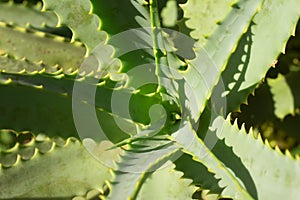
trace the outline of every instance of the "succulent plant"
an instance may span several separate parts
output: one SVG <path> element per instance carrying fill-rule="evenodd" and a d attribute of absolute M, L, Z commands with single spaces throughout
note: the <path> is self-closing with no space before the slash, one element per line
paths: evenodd
<path fill-rule="evenodd" d="M 300 29 L 296 29 L 300 14 L 300 0 L 176 0 L 138 0 L 105 2 L 100 0 L 17 0 L 0 0 L 0 167 L 0 199 L 163 199 L 298 199 L 300 186 L 299 135 L 288 128 L 297 126 L 297 122 L 286 124 L 287 118 L 296 118 L 299 113 L 299 93 L 298 89 Z"/>

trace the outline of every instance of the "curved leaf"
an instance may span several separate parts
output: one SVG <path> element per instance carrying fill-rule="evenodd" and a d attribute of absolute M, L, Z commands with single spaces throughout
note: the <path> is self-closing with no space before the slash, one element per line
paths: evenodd
<path fill-rule="evenodd" d="M 21 59 L 17 59 L 7 54 L 3 54 L 1 55 L 0 56 L 0 70 L 3 72 L 14 73 L 18 73 L 25 70 L 26 72 L 31 73 L 37 71 L 41 71 L 46 68 L 47 68 L 47 72 L 52 73 L 56 72 L 58 70 L 57 67 L 49 68 L 43 65 L 43 63 L 33 63 L 25 59 L 26 58 Z"/>
<path fill-rule="evenodd" d="M 0 77 L 1 82 L 0 87 L 1 92 L 0 105 L 1 118 L 0 123 L 2 128 L 11 128 L 19 131 L 28 130 L 35 132 L 43 132 L 52 135 L 58 134 L 64 137 L 77 136 L 77 131 L 73 120 L 72 97 L 72 91 L 75 77 L 62 74 L 55 75 L 34 73 L 30 75 L 25 76 L 21 74 L 8 74 L 2 73 Z M 135 123 L 128 119 L 112 114 L 110 101 L 113 90 L 101 85 L 96 86 L 97 91 L 96 98 L 96 105 L 91 105 L 91 97 L 83 95 L 78 99 L 73 99 L 81 111 L 86 114 L 86 110 L 91 111 L 90 107 L 95 107 L 97 119 L 105 133 L 113 133 L 106 135 L 114 141 L 119 141 L 129 136 L 115 124 L 117 120 L 133 132 L 136 128 Z M 98 129 L 94 130 L 95 127 L 86 126 L 87 130 L 86 134 L 92 136 L 100 136 L 101 134 Z M 92 114 L 90 113 L 81 120 L 86 123 L 94 120 Z M 92 87 L 86 83 L 82 83 L 82 87 Z M 114 127 L 114 131 L 112 132 L 112 127 Z"/>
<path fill-rule="evenodd" d="M 122 199 L 124 196 L 128 199 L 135 199 L 147 177 L 160 167 L 166 162 L 180 152 L 179 148 L 171 142 L 167 140 L 159 140 L 147 139 L 145 140 L 138 141 L 131 143 L 132 147 L 125 151 L 123 156 L 121 156 L 121 160 L 118 164 L 118 168 L 114 172 L 114 178 L 112 182 L 111 188 L 112 190 L 109 196 L 109 199 Z"/>
<path fill-rule="evenodd" d="M 37 63 L 40 62 L 44 63 L 46 67 L 50 68 L 57 65 L 62 68 L 63 68 L 66 73 L 74 70 L 80 67 L 83 61 L 85 53 L 85 49 L 80 45 L 82 44 L 77 42 L 73 44 L 65 41 L 65 38 L 57 36 L 50 36 L 46 37 L 46 34 L 42 32 L 30 30 L 23 28 L 15 26 L 10 26 L 1 22 L 0 23 L 0 33 L 1 37 L 0 46 L 0 53 L 6 53 L 12 56 L 17 59 L 26 59 L 33 63 Z M 9 65 L 5 69 L 9 72 Z"/>
<path fill-rule="evenodd" d="M 180 171 L 183 172 L 183 178 L 191 179 L 192 180 L 194 185 L 199 185 L 202 189 L 206 189 L 213 193 L 218 194 L 222 193 L 222 188 L 219 187 L 218 182 L 219 180 L 214 177 L 215 174 L 211 173 L 204 165 L 198 162 L 193 160 L 192 156 L 187 154 L 182 154 L 181 157 L 174 161 L 175 167 L 176 165 L 175 169 Z"/>
<path fill-rule="evenodd" d="M 152 174 L 150 176 L 145 182 L 142 187 L 137 198 L 138 200 L 149 199 L 191 199 L 193 192 L 196 188 L 190 185 L 191 181 L 187 179 L 182 178 L 182 173 L 174 170 L 174 165 L 170 162 L 166 162 L 162 167 L 158 169 Z"/>
<path fill-rule="evenodd" d="M 13 166 L 6 168 L 2 167 L 0 170 L 0 199 L 18 198 L 22 199 L 33 198 L 52 198 L 69 199 L 76 195 L 82 195 L 92 188 L 101 188 L 104 183 L 110 176 L 108 168 L 95 160 L 77 140 L 72 139 L 68 139 L 64 145 L 60 146 L 51 141 L 53 146 L 46 152 L 41 152 L 37 146 L 40 142 L 35 142 L 26 148 L 33 148 L 34 152 L 31 158 L 27 158 L 26 161 L 22 160 L 22 156 L 17 155 L 17 159 Z M 20 152 L 24 147 L 20 147 L 14 151 Z"/>
<path fill-rule="evenodd" d="M 279 54 L 284 51 L 286 43 L 290 36 L 294 34 L 297 21 L 299 20 L 300 14 L 300 2 L 292 0 L 265 0 L 261 10 L 253 19 L 254 24 L 252 33 L 254 34 L 252 38 L 253 42 L 251 49 L 251 54 L 246 73 L 245 74 L 245 80 L 240 87 L 239 90 L 242 90 L 251 86 L 259 81 L 264 77 L 266 72 L 274 62 Z M 264 47 L 269 47 L 267 52 Z M 285 15 L 283 17 L 281 13 Z"/>
<path fill-rule="evenodd" d="M 192 103 L 194 115 L 199 117 L 201 112 L 204 110 L 207 101 L 210 97 L 213 88 L 219 79 L 223 70 L 227 63 L 230 56 L 235 49 L 240 38 L 247 28 L 252 18 L 260 7 L 262 0 L 251 1 L 241 0 L 232 8 L 230 13 L 226 17 L 217 28 L 213 34 L 207 41 L 204 47 L 197 47 L 195 50 L 196 57 L 192 60 L 188 61 L 188 69 L 182 73 L 187 84 L 189 85 L 191 89 L 189 89 L 191 94 L 187 94 L 188 97 L 193 94 L 196 101 Z"/>
<path fill-rule="evenodd" d="M 231 10 L 233 4 L 237 2 L 237 0 L 213 0 L 209 1 L 189 0 L 184 4 L 180 5 L 184 12 L 184 17 L 187 18 L 186 24 L 189 28 L 193 30 L 190 34 L 193 38 L 198 40 L 201 46 L 205 44 L 206 40 L 211 36 L 216 29 L 219 23 L 221 23 L 226 16 Z"/>
<path fill-rule="evenodd" d="M 91 3 L 87 0 L 69 0 L 59 1 L 47 0 L 43 0 L 44 4 L 43 10 L 50 10 L 57 14 L 58 19 L 59 17 L 59 22 L 57 26 L 64 24 L 68 26 L 72 30 L 73 34 L 72 41 L 78 39 L 86 45 L 87 51 L 87 55 L 91 54 L 90 53 L 98 44 L 107 40 L 107 36 L 105 32 L 100 30 L 100 20 L 97 15 L 91 13 L 92 8 Z"/>
<path fill-rule="evenodd" d="M 291 157 L 287 151 L 287 155 L 283 155 L 277 147 L 275 151 L 271 148 L 267 141 L 263 142 L 260 135 L 258 135 L 258 139 L 254 138 L 254 133 L 252 129 L 248 135 L 244 130 L 238 130 L 236 122 L 234 126 L 232 126 L 227 118 L 225 121 L 222 117 L 218 117 L 213 123 L 211 130 L 216 132 L 217 136 L 221 139 L 224 139 L 227 146 L 232 147 L 234 153 L 241 158 L 242 162 L 246 167 L 255 183 L 258 199 L 280 199 L 284 198 L 293 199 L 298 199 L 300 180 L 300 162 Z M 230 170 L 237 171 L 241 169 L 232 169 Z"/>
<path fill-rule="evenodd" d="M 226 115 L 231 112 L 239 110 L 240 105 L 246 102 L 248 96 L 255 88 L 255 86 L 243 90 L 239 90 L 241 85 L 244 80 L 245 73 L 246 73 L 249 61 L 252 54 L 251 50 L 253 42 L 252 38 L 253 36 L 252 30 L 254 25 L 253 23 L 250 23 L 247 32 L 243 34 L 243 35 L 239 41 L 236 49 L 229 59 L 225 69 L 222 73 L 219 81 L 212 95 L 213 96 L 220 98 L 227 102 L 226 104 L 220 106 L 223 106 L 223 108 L 216 108 L 218 109 L 222 109 L 226 111 Z"/>
<path fill-rule="evenodd" d="M 183 148 L 183 152 L 192 156 L 195 161 L 199 162 L 205 166 L 209 171 L 211 173 L 215 174 L 215 178 L 220 180 L 218 184 L 220 188 L 224 188 L 221 194 L 222 196 L 237 199 L 254 199 L 247 191 L 244 185 L 237 176 L 218 159 L 209 148 L 202 140 L 198 138 L 190 123 L 191 122 L 185 122 L 178 131 L 172 134 L 172 137 L 181 148 Z"/>
<path fill-rule="evenodd" d="M 41 2 L 36 5 L 25 5 L 25 3 L 19 4 L 17 4 L 12 1 L 8 1 L 7 3 L 5 2 L 0 2 L 0 21 L 8 23 L 12 23 L 21 26 L 28 26 L 30 25 L 36 28 L 41 28 L 45 26 L 50 26 L 55 27 L 58 21 L 58 20 L 54 13 L 50 12 L 47 12 L 41 13 L 42 6 Z"/>

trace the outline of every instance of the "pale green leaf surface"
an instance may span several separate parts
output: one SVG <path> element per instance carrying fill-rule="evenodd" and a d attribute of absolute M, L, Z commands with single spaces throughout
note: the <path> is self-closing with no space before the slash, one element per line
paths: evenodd
<path fill-rule="evenodd" d="M 260 7 L 262 0 L 248 1 L 241 0 L 237 4 L 238 8 L 235 6 L 218 27 L 211 37 L 207 41 L 203 48 L 199 47 L 194 50 L 196 55 L 195 59 L 188 61 L 188 69 L 181 74 L 185 77 L 186 86 L 184 90 L 190 92 L 185 96 L 192 96 L 196 99 L 196 103 L 193 102 L 189 105 L 192 106 L 192 118 L 197 118 L 204 108 L 207 100 L 211 96 L 211 91 L 217 82 L 231 54 L 235 49 L 237 45 L 236 45 L 242 35 L 246 30 L 253 16 Z"/>
<path fill-rule="evenodd" d="M 185 122 L 178 131 L 172 134 L 172 136 L 178 145 L 183 148 L 183 152 L 184 152 L 192 156 L 194 160 L 201 163 L 208 168 L 209 172 L 215 174 L 215 178 L 220 180 L 218 183 L 220 188 L 224 188 L 221 195 L 225 197 L 230 197 L 236 199 L 253 199 L 250 194 L 246 191 L 245 187 L 238 177 L 236 177 L 233 171 L 228 168 L 218 159 L 204 143 L 201 139 L 198 138 L 195 132 L 191 126 L 190 122 Z M 201 176 L 200 171 L 198 176 Z"/>
<path fill-rule="evenodd" d="M 252 129 L 248 135 L 244 130 L 238 130 L 236 122 L 233 127 L 227 118 L 227 120 L 219 116 L 213 123 L 211 130 L 216 132 L 217 136 L 221 139 L 224 139 L 227 146 L 232 147 L 235 154 L 241 158 L 241 160 L 248 170 L 251 176 L 254 181 L 257 192 L 258 199 L 289 199 L 294 200 L 298 199 L 299 194 L 300 176 L 300 162 L 289 156 L 281 153 L 279 149 L 273 150 L 267 142 L 264 143 L 261 138 L 255 139 Z"/>
<path fill-rule="evenodd" d="M 37 63 L 42 62 L 46 67 L 50 68 L 56 65 L 63 68 L 65 72 L 69 72 L 79 68 L 83 61 L 85 53 L 85 48 L 81 44 L 76 42 L 72 44 L 66 41 L 63 37 L 55 36 L 45 37 L 45 33 L 37 31 L 27 32 L 26 29 L 17 26 L 13 27 L 8 26 L 0 21 L 0 33 L 1 37 L 0 44 L 0 53 L 6 53 L 10 55 L 17 59 L 26 59 L 33 63 Z M 8 66 L 6 71 L 9 71 Z"/>
<path fill-rule="evenodd" d="M 123 79 L 123 75 L 118 73 L 120 69 L 120 64 L 115 65 L 118 67 L 107 69 L 110 68 L 106 64 L 110 64 L 114 62 L 120 63 L 119 59 L 113 59 L 114 49 L 112 46 L 106 44 L 108 37 L 107 32 L 100 30 L 101 26 L 100 20 L 98 16 L 92 13 L 92 5 L 90 1 L 86 0 L 75 0 L 77 1 L 70 0 L 58 1 L 44 0 L 44 5 L 43 10 L 48 10 L 52 11 L 56 14 L 59 19 L 57 26 L 64 25 L 71 29 L 73 34 L 71 43 L 76 40 L 80 40 L 86 47 L 86 57 L 94 53 L 97 60 L 98 58 L 99 63 L 104 62 L 105 65 L 99 65 L 100 71 L 108 71 L 110 75 L 111 80 L 118 81 Z M 107 50 L 107 49 L 111 49 L 111 53 L 109 56 L 100 54 Z"/>
<path fill-rule="evenodd" d="M 140 191 L 142 185 L 145 181 L 148 176 L 155 170 L 162 166 L 163 164 L 174 156 L 179 153 L 179 149 L 174 143 L 167 140 L 154 140 L 151 139 L 147 140 L 143 140 L 132 143 L 132 147 L 124 152 L 124 155 L 121 156 L 121 160 L 118 164 L 118 168 L 114 172 L 114 178 L 111 183 L 112 185 L 111 192 L 108 198 L 113 200 L 116 199 L 125 199 L 122 197 L 126 197 L 126 199 L 135 199 Z"/>
<path fill-rule="evenodd" d="M 24 161 L 23 162 L 19 156 L 16 163 L 12 167 L 0 169 L 0 199 L 17 198 L 36 198 L 40 199 L 45 198 L 52 198 L 69 199 L 76 195 L 82 195 L 92 188 L 101 188 L 104 183 L 104 181 L 110 177 L 109 169 L 90 155 L 82 145 L 76 140 L 72 139 L 68 139 L 66 145 L 62 146 L 55 146 L 46 153 L 44 154 L 37 150 L 36 151 L 30 160 Z"/>
<path fill-rule="evenodd" d="M 274 79 L 268 79 L 267 82 L 270 87 L 270 90 L 273 96 L 274 105 L 275 109 L 274 112 L 276 116 L 280 119 L 283 119 L 286 115 L 291 114 L 293 115 L 295 110 L 294 109 L 294 98 L 291 90 L 284 76 L 278 73 L 278 77 Z"/>
<path fill-rule="evenodd" d="M 186 24 L 190 29 L 194 30 L 190 33 L 193 38 L 198 40 L 201 45 L 204 45 L 208 37 L 213 34 L 217 27 L 218 27 L 217 23 L 222 22 L 225 17 L 230 11 L 232 7 L 230 6 L 238 0 L 211 0 L 207 1 L 197 0 L 190 0 L 183 4 L 181 6 L 184 12 L 184 17 L 187 18 Z"/>
<path fill-rule="evenodd" d="M 45 66 L 41 63 L 33 63 L 25 59 L 17 59 L 7 54 L 4 54 L 0 55 L 0 70 L 3 72 L 13 73 L 17 73 L 22 71 L 24 70 L 29 73 L 32 73 L 37 71 L 41 71 L 46 68 L 47 68 L 46 71 L 50 73 L 53 73 L 57 71 L 57 66 L 50 68 L 52 67 L 47 67 Z"/>
<path fill-rule="evenodd" d="M 176 0 L 168 0 L 166 5 L 167 6 L 163 8 L 161 12 L 162 24 L 167 27 L 170 27 L 175 26 L 175 25 L 177 21 L 178 13 L 177 8 L 177 4 Z"/>
<path fill-rule="evenodd" d="M 268 69 L 277 63 L 276 56 L 283 50 L 287 40 L 290 36 L 299 16 L 296 15 L 296 9 L 290 9 L 287 7 L 294 5 L 293 7 L 300 7 L 296 1 L 275 2 L 273 1 L 265 1 L 260 11 L 256 14 L 247 31 L 242 37 L 239 42 L 235 52 L 232 54 L 222 75 L 222 80 L 218 83 L 218 87 L 224 87 L 225 91 L 217 95 L 224 99 L 226 98 L 227 102 L 226 113 L 239 110 L 239 104 L 246 103 L 247 97 L 255 88 L 265 75 Z M 284 15 L 289 17 L 282 17 L 280 12 L 284 12 Z M 267 51 L 263 50 L 265 47 L 269 47 Z M 220 89 L 214 91 L 220 92 Z M 285 20 L 289 20 L 288 24 Z M 285 12 L 285 9 L 290 11 Z"/>
<path fill-rule="evenodd" d="M 176 165 L 175 169 L 179 171 L 183 172 L 183 178 L 190 179 L 194 182 L 191 184 L 199 186 L 203 189 L 207 189 L 213 193 L 220 194 L 222 191 L 218 184 L 219 179 L 218 181 L 214 176 L 215 174 L 209 172 L 207 168 L 201 163 L 194 160 L 193 160 L 192 156 L 184 153 L 184 154 L 174 161 L 175 166 Z"/>
<path fill-rule="evenodd" d="M 42 27 L 46 25 L 48 26 L 55 27 L 57 24 L 58 20 L 55 14 L 51 12 L 41 12 L 42 7 L 42 3 L 37 3 L 39 4 L 32 6 L 33 5 L 17 4 L 12 2 L 14 1 L 10 1 L 6 3 L 4 2 L 0 2 L 0 21 L 4 21 L 3 22 L 16 24 L 22 26 L 26 26 L 30 25 L 37 28 Z"/>
<path fill-rule="evenodd" d="M 248 95 L 253 91 L 255 87 L 251 87 L 244 90 L 239 90 L 241 85 L 244 80 L 244 76 L 247 70 L 247 65 L 249 61 L 251 55 L 252 39 L 253 35 L 252 33 L 253 23 L 251 23 L 247 31 L 241 38 L 238 43 L 237 47 L 233 54 L 230 57 L 226 66 L 225 70 L 222 72 L 221 77 L 212 95 L 220 98 L 224 101 L 226 100 L 226 104 L 224 103 L 223 108 L 217 108 L 222 109 L 226 112 L 225 116 L 231 112 L 239 110 L 241 104 L 246 102 Z"/>
<path fill-rule="evenodd" d="M 300 2 L 296 0 L 265 0 L 261 10 L 253 19 L 254 24 L 252 30 L 253 38 L 252 36 L 253 43 L 251 49 L 251 54 L 246 73 L 245 74 L 245 80 L 240 87 L 239 90 L 242 90 L 251 86 L 259 81 L 264 77 L 266 72 L 273 64 L 279 54 L 284 51 L 286 43 L 290 36 L 294 33 L 296 24 L 299 19 L 300 15 Z"/>
<path fill-rule="evenodd" d="M 185 199 L 191 199 L 193 193 L 196 187 L 190 185 L 192 181 L 187 179 L 182 178 L 182 173 L 174 170 L 174 165 L 168 160 L 162 167 L 157 170 L 152 174 L 150 176 L 145 182 L 141 189 L 137 198 L 138 200 L 149 199 L 160 199 L 164 200 Z"/>
<path fill-rule="evenodd" d="M 72 40 L 78 39 L 86 45 L 87 51 L 87 56 L 98 44 L 107 40 L 107 35 L 104 31 L 100 31 L 100 26 L 101 26 L 99 17 L 96 15 L 91 13 L 92 7 L 90 1 L 86 0 L 82 1 L 83 0 L 66 0 L 62 1 L 44 0 L 44 5 L 43 10 L 48 10 L 52 11 L 56 14 L 59 19 L 57 26 L 59 26 L 63 24 L 67 26 L 72 30 L 73 34 Z"/>

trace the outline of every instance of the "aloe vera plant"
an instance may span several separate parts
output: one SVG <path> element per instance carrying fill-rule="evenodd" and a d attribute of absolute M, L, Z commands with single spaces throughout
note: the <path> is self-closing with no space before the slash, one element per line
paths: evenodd
<path fill-rule="evenodd" d="M 279 140 L 273 124 L 277 123 L 284 127 L 288 117 L 293 118 L 299 115 L 297 80 L 299 68 L 299 44 L 300 30 L 296 28 L 300 14 L 300 0 L 186 0 L 158 0 L 105 1 L 97 0 L 42 0 L 12 1 L 0 0 L 0 164 L 0 199 L 189 199 L 298 199 L 300 186 L 299 133 L 284 132 L 286 140 Z M 257 109 L 259 102 L 263 102 L 263 109 Z M 258 97 L 262 89 L 262 101 Z M 292 127 L 297 127 L 297 123 L 292 123 Z"/>

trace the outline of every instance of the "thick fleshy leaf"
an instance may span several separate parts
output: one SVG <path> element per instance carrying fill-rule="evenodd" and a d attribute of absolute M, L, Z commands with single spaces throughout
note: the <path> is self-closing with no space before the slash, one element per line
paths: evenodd
<path fill-rule="evenodd" d="M 254 23 L 252 31 L 253 36 L 252 39 L 253 43 L 251 46 L 251 55 L 249 60 L 247 64 L 247 70 L 245 73 L 244 78 L 245 80 L 240 87 L 239 90 L 242 90 L 251 86 L 259 81 L 264 77 L 266 72 L 275 62 L 277 57 L 281 52 L 285 52 L 285 47 L 286 43 L 290 36 L 294 34 L 297 21 L 299 20 L 300 14 L 300 2 L 293 0 L 265 0 L 261 10 L 253 19 L 253 23 Z M 265 47 L 270 47 L 266 52 Z"/>
<path fill-rule="evenodd" d="M 124 196 L 129 199 L 135 199 L 147 177 L 169 160 L 181 151 L 179 148 L 171 142 L 167 140 L 162 140 L 158 138 L 158 140 L 154 139 L 147 139 L 131 143 L 131 147 L 123 153 L 125 154 L 121 156 L 121 160 L 118 164 L 118 168 L 114 172 L 114 178 L 111 183 L 111 192 L 108 199 L 120 199 L 124 197 Z"/>
<path fill-rule="evenodd" d="M 162 167 L 158 169 L 152 174 L 150 176 L 145 182 L 142 187 L 137 198 L 138 200 L 149 199 L 191 199 L 193 193 L 196 187 L 190 185 L 191 180 L 186 179 L 182 178 L 182 173 L 174 170 L 174 165 L 170 162 L 166 162 Z"/>
<path fill-rule="evenodd" d="M 82 195 L 92 188 L 96 188 L 100 189 L 105 182 L 110 176 L 109 169 L 89 154 L 79 141 L 72 139 L 67 139 L 66 144 L 60 145 L 50 140 L 49 141 L 52 146 L 48 148 L 44 141 L 36 141 L 32 144 L 18 148 L 4 156 L 15 155 L 17 159 L 16 159 L 14 165 L 9 167 L 2 167 L 0 170 L 0 198 L 3 199 L 17 198 L 22 199 L 37 199 L 50 198 L 69 199 L 76 195 Z M 24 148 L 33 150 L 31 156 L 27 157 L 24 157 Z M 47 151 L 43 150 L 43 146 L 47 148 Z M 4 158 L 2 154 L 0 158 Z"/>
<path fill-rule="evenodd" d="M 72 40 L 74 41 L 77 39 L 84 43 L 87 49 L 87 56 L 98 44 L 107 40 L 107 36 L 105 32 L 99 30 L 101 25 L 99 17 L 91 12 L 92 7 L 90 2 L 86 0 L 85 1 L 77 0 L 76 1 L 72 0 L 58 1 L 47 0 L 43 0 L 44 4 L 43 10 L 49 10 L 54 12 L 57 16 L 59 20 L 57 27 L 63 24 L 67 26 L 72 30 L 73 34 Z"/>
<path fill-rule="evenodd" d="M 201 45 L 204 45 L 206 41 L 213 33 L 216 29 L 219 23 L 221 23 L 226 16 L 231 10 L 233 4 L 237 2 L 237 0 L 214 0 L 208 1 L 190 0 L 183 4 L 181 6 L 184 12 L 184 17 L 187 18 L 186 24 L 189 28 L 193 30 L 190 34 L 193 38 L 198 40 Z"/>
<path fill-rule="evenodd" d="M 36 5 L 25 5 L 25 2 L 21 4 L 17 4 L 12 1 L 7 1 L 9 2 L 0 2 L 0 21 L 8 23 L 12 23 L 21 26 L 26 26 L 30 25 L 37 28 L 41 28 L 45 26 L 55 27 L 58 21 L 58 20 L 54 13 L 50 12 L 41 13 L 42 6 L 41 2 Z"/>
<path fill-rule="evenodd" d="M 223 164 L 223 162 L 218 159 L 211 150 L 212 147 L 206 145 L 202 140 L 198 138 L 195 132 L 192 127 L 190 122 L 185 122 L 178 131 L 172 134 L 172 137 L 176 143 L 183 149 L 182 151 L 192 156 L 195 161 L 199 162 L 205 166 L 211 173 L 215 174 L 215 179 L 220 179 L 218 183 L 220 188 L 224 188 L 221 194 L 222 196 L 237 199 L 253 199 L 253 197 L 249 194 L 244 185 L 239 178 L 235 175 L 233 171 Z M 200 171 L 199 176 L 201 177 Z"/>
<path fill-rule="evenodd" d="M 216 29 L 212 36 L 208 39 L 203 48 L 199 47 L 195 49 L 196 57 L 192 60 L 188 61 L 188 69 L 182 73 L 185 78 L 186 85 L 190 86 L 185 88 L 186 93 L 190 92 L 185 96 L 189 96 L 193 95 L 197 102 L 190 102 L 190 106 L 192 107 L 192 119 L 197 119 L 205 108 L 207 100 L 210 98 L 212 89 L 217 83 L 224 68 L 227 63 L 230 56 L 235 49 L 240 38 L 247 29 L 252 18 L 260 7 L 262 0 L 250 1 L 245 1 L 241 0 L 234 6 L 226 17 Z"/>
<path fill-rule="evenodd" d="M 248 28 L 247 32 L 243 34 L 243 35 L 239 41 L 236 49 L 229 59 L 225 69 L 221 74 L 221 78 L 218 83 L 215 90 L 213 92 L 212 96 L 223 99 L 224 102 L 226 98 L 226 104 L 222 105 L 218 105 L 218 109 L 224 109 L 226 115 L 231 112 L 239 110 L 239 106 L 243 103 L 245 103 L 249 94 L 254 90 L 255 86 L 248 88 L 244 90 L 239 90 L 241 85 L 244 80 L 244 75 L 247 70 L 247 64 L 249 61 L 251 55 L 252 39 L 253 36 L 252 31 L 253 27 L 253 23 L 251 23 Z M 223 106 L 223 108 L 220 108 L 220 106 Z"/>
<path fill-rule="evenodd" d="M 175 169 L 180 171 L 183 172 L 183 178 L 191 179 L 193 184 L 196 185 L 200 186 L 202 189 L 206 189 L 212 192 L 213 193 L 219 194 L 222 192 L 222 188 L 219 187 L 218 182 L 218 181 L 220 181 L 215 178 L 213 173 L 209 172 L 208 168 L 207 168 L 202 164 L 194 160 L 193 160 L 192 156 L 191 156 L 187 154 L 184 154 L 174 161 L 175 166 L 176 165 Z"/>
<path fill-rule="evenodd" d="M 14 74 L 8 74 L 2 73 L 0 77 L 1 79 L 1 95 L 0 102 L 1 120 L 1 128 L 11 128 L 19 131 L 28 130 L 35 132 L 43 132 L 52 135 L 58 134 L 63 137 L 78 136 L 73 117 L 72 98 L 72 92 L 74 81 L 74 76 L 61 74 L 42 74 L 34 73 L 30 75 Z M 103 139 L 103 131 L 106 133 L 114 133 L 107 136 L 114 141 L 118 141 L 127 137 L 127 133 L 120 129 L 116 122 L 123 124 L 123 128 L 127 127 L 133 134 L 136 128 L 134 124 L 131 120 L 112 114 L 110 101 L 113 90 L 102 85 L 86 85 L 86 83 L 82 83 L 83 87 L 88 88 L 95 87 L 96 91 L 96 105 L 94 105 L 90 96 L 83 94 L 77 98 L 73 99 L 73 102 L 77 102 L 78 109 L 83 112 L 81 114 L 85 116 L 80 123 L 88 123 L 96 120 L 102 126 L 102 131 L 92 126 L 85 125 L 86 130 L 85 134 L 92 136 L 100 136 L 100 139 Z M 93 117 L 91 110 L 96 114 L 95 119 Z M 112 132 L 112 127 L 114 127 L 114 131 Z"/>
<path fill-rule="evenodd" d="M 57 65 L 65 70 L 64 71 L 69 73 L 74 70 L 79 68 L 83 61 L 85 53 L 85 49 L 82 44 L 77 42 L 72 44 L 65 40 L 65 38 L 57 36 L 50 36 L 46 37 L 46 34 L 42 32 L 30 30 L 26 30 L 25 28 L 15 26 L 11 26 L 4 23 L 0 21 L 0 33 L 1 37 L 0 44 L 0 54 L 6 53 L 16 59 L 26 59 L 33 63 L 43 63 L 45 67 L 50 68 Z M 7 68 L 6 71 L 10 71 L 8 66 L 3 66 L 0 68 Z"/>
<path fill-rule="evenodd" d="M 238 130 L 236 122 L 233 127 L 227 118 L 227 120 L 219 116 L 213 123 L 211 130 L 216 131 L 217 137 L 224 140 L 226 145 L 232 148 L 233 152 L 238 156 L 239 156 L 243 164 L 249 172 L 255 184 L 258 199 L 280 199 L 284 198 L 291 199 L 297 199 L 299 194 L 300 177 L 300 162 L 291 157 L 289 152 L 285 155 L 280 152 L 279 148 L 273 149 L 270 146 L 267 141 L 263 142 L 260 135 L 256 136 L 252 129 L 248 135 L 245 130 Z M 234 172 L 241 170 L 238 168 L 234 169 L 230 169 Z"/>
<path fill-rule="evenodd" d="M 218 87 L 223 87 L 226 89 L 220 94 L 215 95 L 226 99 L 228 103 L 226 109 L 228 113 L 239 110 L 239 104 L 246 103 L 247 97 L 256 87 L 266 74 L 270 67 L 274 67 L 277 62 L 276 58 L 280 53 L 285 51 L 285 46 L 287 41 L 294 32 L 295 27 L 300 15 L 299 14 L 299 8 L 300 4 L 295 1 L 264 1 L 262 7 L 252 20 L 246 33 L 242 37 L 238 44 L 237 48 L 230 58 L 226 67 L 222 75 L 222 80 L 218 83 Z M 286 14 L 285 20 L 282 18 L 278 18 L 280 11 Z M 261 52 L 266 47 L 268 47 L 268 51 Z M 269 32 L 273 32 L 270 36 Z M 290 10 L 286 12 L 283 10 Z"/>

